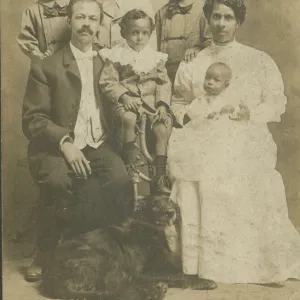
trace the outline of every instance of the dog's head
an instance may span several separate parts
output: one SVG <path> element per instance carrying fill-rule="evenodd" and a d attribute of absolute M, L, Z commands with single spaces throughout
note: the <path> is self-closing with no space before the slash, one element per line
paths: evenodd
<path fill-rule="evenodd" d="M 174 227 L 174 223 L 176 222 L 179 215 L 176 204 L 170 200 L 168 196 L 152 195 L 137 203 L 137 207 L 133 217 L 129 219 L 120 226 L 110 226 L 108 229 L 119 242 L 125 244 L 135 244 L 137 243 L 145 249 L 149 253 L 155 256 L 157 252 L 166 249 L 167 237 L 166 228 Z"/>
<path fill-rule="evenodd" d="M 136 215 L 137 215 L 144 220 L 149 223 L 155 226 L 162 227 L 162 228 L 171 225 L 175 222 L 178 217 L 178 208 L 176 204 L 172 201 L 170 199 L 167 195 L 151 195 L 144 200 L 138 203 Z"/>

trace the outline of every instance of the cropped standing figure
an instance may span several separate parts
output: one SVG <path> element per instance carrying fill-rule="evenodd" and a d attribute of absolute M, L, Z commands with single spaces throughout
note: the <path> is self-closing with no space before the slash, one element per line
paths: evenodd
<path fill-rule="evenodd" d="M 176 142 L 171 134 L 169 152 L 170 171 L 174 179 L 171 198 L 180 205 L 182 224 L 182 259 L 184 272 L 223 283 L 266 283 L 283 281 L 289 278 L 300 278 L 300 236 L 289 219 L 284 186 L 281 176 L 276 169 L 277 147 L 267 126 L 268 122 L 279 122 L 286 106 L 283 81 L 278 67 L 270 56 L 264 52 L 239 43 L 235 39 L 235 33 L 245 20 L 246 10 L 243 0 L 206 0 L 203 10 L 209 23 L 213 39 L 212 44 L 199 53 L 190 64 L 182 63 L 178 70 L 175 81 L 175 94 L 172 100 L 172 108 L 178 121 L 182 120 L 182 109 L 203 93 L 203 84 L 206 70 L 212 63 L 221 62 L 229 66 L 232 72 L 232 79 L 226 92 L 232 91 L 227 97 L 234 96 L 242 104 L 236 114 L 223 115 L 221 119 L 203 120 L 203 126 L 199 126 L 199 130 L 195 130 L 196 150 L 197 155 L 193 157 L 187 156 L 185 160 L 180 159 L 188 171 L 188 165 L 199 165 L 198 172 L 184 176 L 182 170 L 175 169 L 173 163 L 177 161 Z"/>
<path fill-rule="evenodd" d="M 182 60 L 191 61 L 197 54 L 202 49 L 209 45 L 211 38 L 209 31 L 209 27 L 203 13 L 202 9 L 204 2 L 203 0 L 170 0 L 167 4 L 162 7 L 157 13 L 155 18 L 157 37 L 158 50 L 168 54 L 168 60 L 166 65 L 171 82 L 174 83 L 176 73 L 180 63 Z"/>
<path fill-rule="evenodd" d="M 39 0 L 27 8 L 23 13 L 20 31 L 17 37 L 17 42 L 21 50 L 34 62 L 45 58 L 54 53 L 65 45 L 70 39 L 70 28 L 67 23 L 67 7 L 70 0 Z"/>
<path fill-rule="evenodd" d="M 153 182 L 153 188 L 156 192 L 169 193 L 170 184 L 166 175 L 167 147 L 172 125 L 172 120 L 168 113 L 171 96 L 171 86 L 165 66 L 167 55 L 152 49 L 148 44 L 152 33 L 155 28 L 153 20 L 143 10 L 132 10 L 124 15 L 120 23 L 122 37 L 127 41 L 123 46 L 110 49 L 104 49 L 100 52 L 105 61 L 105 65 L 101 74 L 100 85 L 103 93 L 110 103 L 120 136 L 122 147 L 122 155 L 128 170 L 132 173 L 136 173 L 136 164 L 139 151 L 135 145 L 136 129 L 136 124 L 139 117 L 139 107 L 143 106 L 157 116 L 149 116 L 153 133 L 155 140 L 155 160 L 156 176 Z"/>
<path fill-rule="evenodd" d="M 102 8 L 97 0 L 71 0 L 68 9 L 68 20 L 71 31 L 71 41 L 63 48 L 51 56 L 32 66 L 27 85 L 23 108 L 23 132 L 30 141 L 28 150 L 29 166 L 33 177 L 40 189 L 41 196 L 39 205 L 37 227 L 38 231 L 37 240 L 37 256 L 26 275 L 27 280 L 33 281 L 40 279 L 45 268 L 45 262 L 50 258 L 59 241 L 62 232 L 72 217 L 77 203 L 81 199 L 74 196 L 80 186 L 87 186 L 96 189 L 93 199 L 96 203 L 107 203 L 108 207 L 115 205 L 114 209 L 101 211 L 103 217 L 109 216 L 108 224 L 121 222 L 126 216 L 126 212 L 130 212 L 131 206 L 126 205 L 132 198 L 132 186 L 124 165 L 120 157 L 116 152 L 110 130 L 109 109 L 101 97 L 98 88 L 100 73 L 104 63 L 97 52 L 98 48 L 93 45 L 93 40 L 99 30 L 102 17 Z"/>

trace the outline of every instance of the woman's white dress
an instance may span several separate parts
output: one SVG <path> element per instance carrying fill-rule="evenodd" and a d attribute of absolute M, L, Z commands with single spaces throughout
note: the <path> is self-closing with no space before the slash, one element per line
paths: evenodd
<path fill-rule="evenodd" d="M 213 44 L 201 52 L 193 62 L 188 64 L 182 63 L 177 73 L 175 84 L 176 93 L 173 99 L 172 108 L 178 122 L 182 123 L 186 107 L 194 98 L 203 95 L 202 85 L 206 70 L 211 63 L 219 61 L 226 63 L 232 68 L 233 79 L 228 90 L 234 91 L 235 96 L 249 107 L 251 116 L 249 121 L 232 121 L 226 115 L 220 118 L 209 120 L 204 118 L 188 123 L 186 128 L 173 130 L 169 143 L 168 160 L 170 174 L 174 181 L 171 197 L 180 206 L 182 222 L 182 251 L 183 271 L 188 274 L 196 274 L 200 277 L 226 283 L 262 283 L 282 281 L 291 278 L 300 278 L 300 235 L 289 220 L 284 187 L 281 176 L 276 170 L 277 148 L 267 126 L 267 122 L 280 120 L 280 115 L 285 111 L 286 99 L 281 75 L 274 61 L 265 53 L 238 43 L 235 41 L 226 46 L 217 46 Z"/>

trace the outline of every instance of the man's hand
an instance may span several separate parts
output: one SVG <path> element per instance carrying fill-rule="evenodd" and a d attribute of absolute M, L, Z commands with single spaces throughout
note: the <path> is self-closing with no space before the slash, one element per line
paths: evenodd
<path fill-rule="evenodd" d="M 66 160 L 70 165 L 74 173 L 77 177 L 86 179 L 92 172 L 90 167 L 90 163 L 85 157 L 81 151 L 69 141 L 67 141 L 62 144 L 61 148 L 61 152 L 62 152 Z"/>
<path fill-rule="evenodd" d="M 187 63 L 192 61 L 197 55 L 201 50 L 200 47 L 196 46 L 192 48 L 186 50 L 184 57 L 184 61 L 187 62 Z"/>
<path fill-rule="evenodd" d="M 127 94 L 123 94 L 120 98 L 120 102 L 124 105 L 125 110 L 130 111 L 137 113 L 139 107 L 142 103 L 141 99 L 137 97 L 128 96 Z"/>

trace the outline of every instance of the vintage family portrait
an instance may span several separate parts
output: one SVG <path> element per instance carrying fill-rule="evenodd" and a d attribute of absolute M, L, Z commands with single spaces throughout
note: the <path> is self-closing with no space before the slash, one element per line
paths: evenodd
<path fill-rule="evenodd" d="M 300 76 L 300 26 L 297 21 L 300 13 L 300 2 L 289 0 L 24 0 L 18 1 L 2 0 L 1 65 L 2 127 L 3 299 L 158 300 L 196 299 L 211 300 L 300 300 Z"/>

